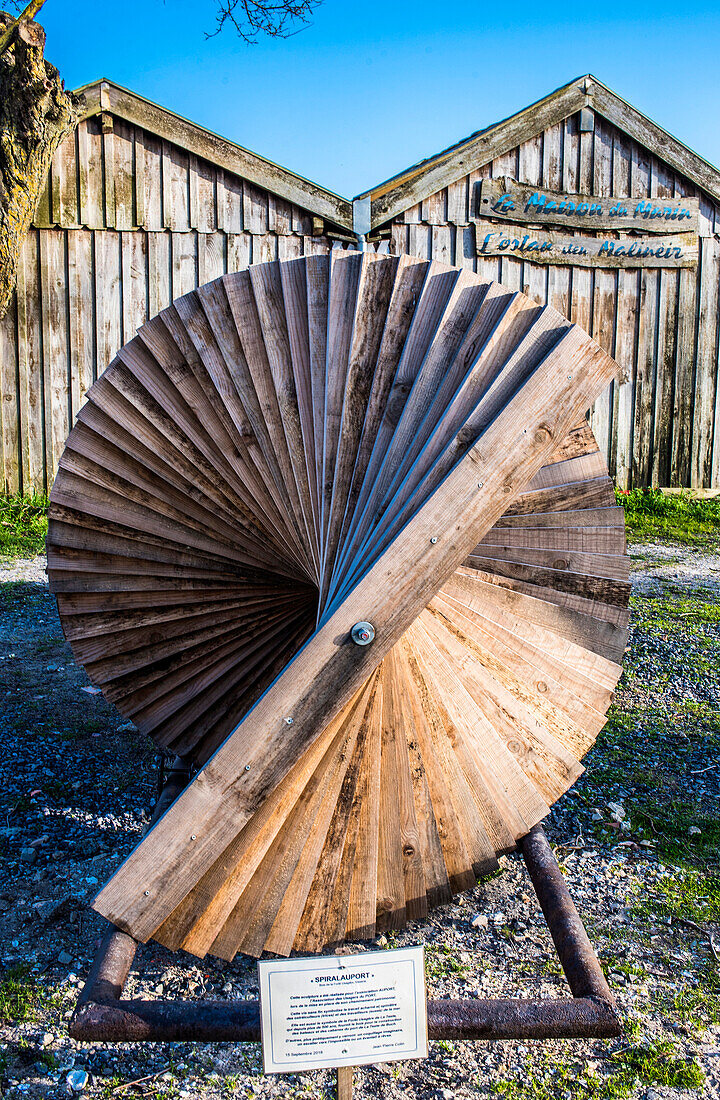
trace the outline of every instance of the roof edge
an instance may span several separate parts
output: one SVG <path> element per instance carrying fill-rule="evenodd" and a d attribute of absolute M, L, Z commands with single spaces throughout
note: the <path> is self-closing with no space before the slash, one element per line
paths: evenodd
<path fill-rule="evenodd" d="M 507 118 L 473 134 L 432 157 L 428 158 L 356 197 L 371 201 L 371 224 L 374 229 L 485 163 L 499 156 L 584 107 L 589 106 L 640 144 L 651 149 L 661 146 L 663 157 L 672 167 L 691 180 L 714 199 L 720 202 L 720 171 L 676 138 L 624 100 L 591 74 L 585 74 Z"/>
<path fill-rule="evenodd" d="M 263 157 L 103 77 L 76 89 L 75 94 L 84 96 L 85 106 L 81 114 L 81 120 L 105 111 L 144 129 L 218 165 L 340 227 L 352 231 L 352 202 Z"/>

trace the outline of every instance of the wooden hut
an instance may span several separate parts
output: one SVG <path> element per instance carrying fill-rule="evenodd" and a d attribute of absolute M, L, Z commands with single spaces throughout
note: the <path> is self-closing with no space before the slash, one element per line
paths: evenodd
<path fill-rule="evenodd" d="M 552 306 L 588 330 L 620 363 L 624 375 L 593 408 L 591 424 L 618 485 L 715 487 L 720 485 L 720 377 L 718 371 L 718 297 L 720 266 L 720 172 L 595 79 L 585 75 L 501 123 L 488 128 L 382 184 L 355 201 L 368 214 L 373 234 L 390 235 L 393 250 L 468 266 Z M 654 216 L 653 209 L 670 210 L 671 217 Z M 617 245 L 601 251 L 607 237 Z M 680 219 L 671 213 L 682 209 L 689 215 Z"/>
<path fill-rule="evenodd" d="M 356 232 L 366 236 L 369 247 L 464 265 L 549 303 L 590 332 L 622 364 L 624 377 L 596 403 L 590 420 L 619 485 L 720 486 L 718 319 L 720 173 L 589 75 L 575 81 L 505 121 L 484 130 L 350 202 L 105 80 L 85 87 L 86 109 L 76 130 L 59 149 L 21 260 L 16 299 L 0 326 L 1 444 L 3 487 L 8 492 L 49 489 L 62 448 L 88 386 L 142 323 L 179 295 L 219 275 L 259 261 L 356 246 Z"/>
<path fill-rule="evenodd" d="M 143 322 L 183 294 L 225 272 L 243 269 L 253 263 L 329 250 L 333 236 L 353 242 L 351 203 L 109 82 L 103 81 L 84 87 L 86 106 L 78 126 L 59 148 L 21 258 L 16 299 L 0 326 L 3 487 L 7 493 L 49 489 L 63 448 L 86 389 Z"/>

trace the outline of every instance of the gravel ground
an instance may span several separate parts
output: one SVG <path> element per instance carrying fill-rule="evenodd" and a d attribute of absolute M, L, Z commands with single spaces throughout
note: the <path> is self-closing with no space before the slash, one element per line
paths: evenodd
<path fill-rule="evenodd" d="M 354 1075 L 357 1097 L 512 1097 L 523 1100 L 630 1097 L 651 1100 L 720 1096 L 720 805 L 720 554 L 647 543 L 634 548 L 633 620 L 626 667 L 608 725 L 586 761 L 587 772 L 554 810 L 547 827 L 572 892 L 621 1006 L 626 1034 L 616 1041 L 532 1043 L 431 1043 L 429 1060 L 363 1068 Z M 152 747 L 98 695 L 87 693 L 87 676 L 71 659 L 45 581 L 43 559 L 0 567 L 0 741 L 0 1096 L 5 1097 L 60 1097 L 76 1091 L 88 1097 L 318 1097 L 334 1095 L 331 1072 L 265 1078 L 257 1045 L 78 1045 L 67 1037 L 67 1024 L 103 925 L 85 903 L 138 839 L 154 796 L 156 759 Z M 422 923 L 357 949 L 425 943 L 429 992 L 435 996 L 561 996 L 567 992 L 541 915 L 520 860 L 509 856 L 499 874 Z M 242 957 L 229 965 L 169 953 L 152 944 L 142 949 L 126 990 L 132 996 L 244 998 L 257 995 L 255 965 Z"/>

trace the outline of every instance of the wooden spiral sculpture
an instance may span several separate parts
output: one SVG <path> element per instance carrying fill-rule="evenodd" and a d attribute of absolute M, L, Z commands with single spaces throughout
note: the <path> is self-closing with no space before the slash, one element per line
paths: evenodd
<path fill-rule="evenodd" d="M 540 819 L 582 771 L 579 761 L 600 730 L 620 671 L 629 593 L 623 522 L 601 454 L 582 415 L 615 374 L 615 364 L 587 335 L 551 309 L 469 272 L 412 258 L 336 253 L 250 268 L 201 287 L 147 323 L 94 384 L 68 440 L 51 496 L 48 565 L 65 632 L 76 656 L 120 711 L 164 748 L 193 757 L 205 766 L 98 895 L 94 907 L 132 935 L 202 954 L 312 951 L 402 924 L 468 887 Z"/>

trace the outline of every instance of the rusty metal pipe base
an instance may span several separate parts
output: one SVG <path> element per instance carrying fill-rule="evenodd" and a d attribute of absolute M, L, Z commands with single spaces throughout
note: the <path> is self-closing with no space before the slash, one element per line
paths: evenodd
<path fill-rule="evenodd" d="M 512 1039 L 609 1038 L 621 1034 L 621 1025 L 615 1002 L 542 827 L 538 825 L 518 843 L 573 996 L 565 999 L 429 999 L 427 1005 L 429 1039 L 483 1040 Z M 178 1002 L 120 999 L 139 944 L 127 934 L 111 926 L 101 942 L 69 1028 L 71 1037 L 80 1041 L 130 1042 L 149 1041 L 247 1042 L 260 1040 L 259 1001 Z"/>

